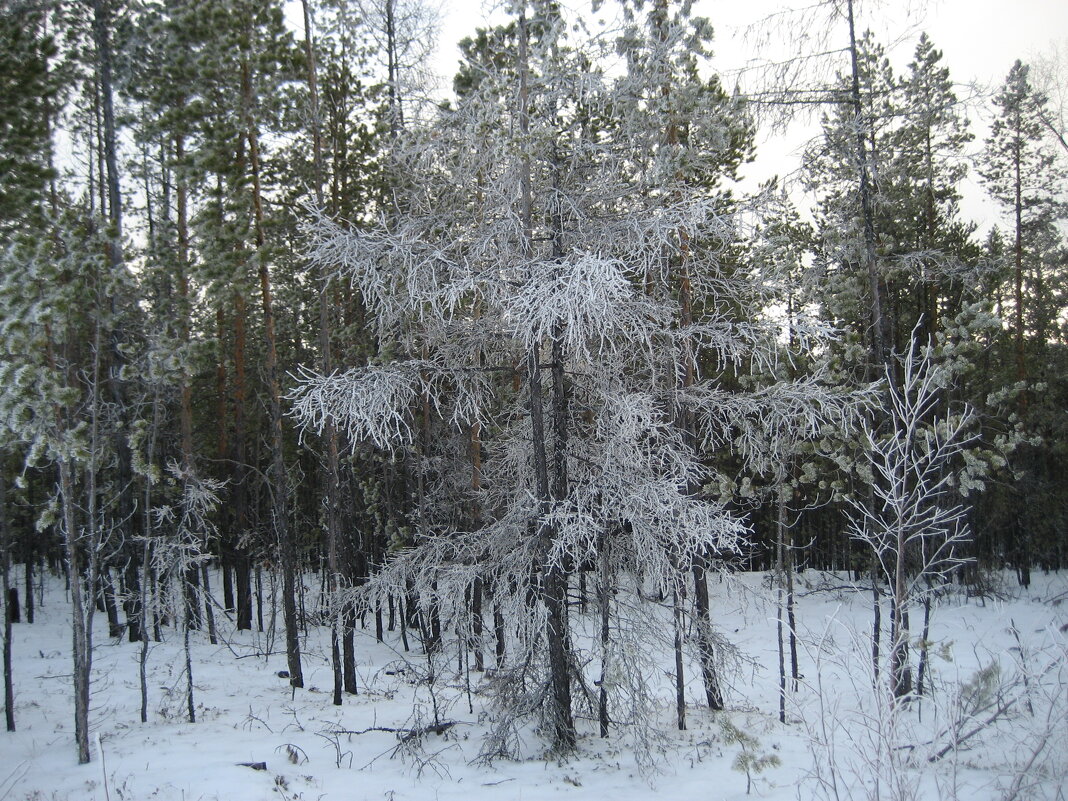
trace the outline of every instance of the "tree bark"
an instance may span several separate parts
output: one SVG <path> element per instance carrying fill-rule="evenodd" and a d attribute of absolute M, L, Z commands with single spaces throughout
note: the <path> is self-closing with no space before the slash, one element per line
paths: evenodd
<path fill-rule="evenodd" d="M 296 603 L 296 553 L 289 526 L 289 505 L 287 477 L 284 461 L 281 396 L 272 291 L 265 249 L 258 129 L 253 118 L 253 93 L 251 69 L 247 57 L 242 64 L 242 93 L 252 181 L 252 197 L 255 238 L 255 259 L 257 264 L 263 313 L 266 350 L 266 368 L 269 399 L 272 500 L 272 519 L 282 572 L 283 613 L 290 684 L 297 689 L 303 687 L 303 683 Z"/>
<path fill-rule="evenodd" d="M 11 541 L 6 493 L 5 460 L 0 460 L 0 560 L 2 560 L 2 585 L 4 605 L 3 674 L 6 730 L 13 733 L 16 729 L 14 710 L 14 698 L 12 660 L 12 625 L 14 621 L 14 610 L 12 604 L 9 574 L 11 563 L 10 553 L 11 549 Z M 27 593 L 32 593 L 28 586 Z"/>
<path fill-rule="evenodd" d="M 684 623 L 683 612 L 678 589 L 673 594 L 672 600 L 673 624 L 673 646 L 675 670 L 675 692 L 677 727 L 680 731 L 686 730 L 685 672 L 683 648 L 683 637 Z"/>
<path fill-rule="evenodd" d="M 896 537 L 895 563 L 892 593 L 892 602 L 890 672 L 892 686 L 895 697 L 902 697 L 912 692 L 911 677 L 908 662 L 908 643 L 909 635 L 905 591 L 906 568 L 905 535 L 903 528 L 899 527 Z"/>
<path fill-rule="evenodd" d="M 92 651 L 92 620 L 95 608 L 92 603 L 86 603 L 83 582 L 93 585 L 92 575 L 83 578 L 78 546 L 78 532 L 76 526 L 73 478 L 69 461 L 65 458 L 59 460 L 61 501 L 64 519 L 64 538 L 72 604 L 72 645 L 75 712 L 75 734 L 79 765 L 90 762 L 89 733 L 88 723 L 90 679 Z"/>
<path fill-rule="evenodd" d="M 331 630 L 331 662 L 333 674 L 333 704 L 342 704 L 343 672 L 338 641 L 341 622 L 341 610 L 337 608 L 336 596 L 339 586 L 338 540 L 340 535 L 340 482 L 338 436 L 332 421 L 327 420 L 323 434 L 325 457 L 322 474 L 324 497 L 324 526 L 327 542 L 327 590 L 330 600 L 328 606 Z M 305 50 L 307 61 L 307 80 L 310 98 L 310 125 L 313 145 L 314 187 L 317 204 L 321 210 L 324 202 L 323 191 L 324 175 L 316 61 L 309 0 L 301 0 L 305 30 Z M 332 369 L 330 308 L 329 299 L 329 271 L 325 265 L 321 269 L 318 301 L 320 368 L 323 375 L 329 375 Z"/>
<path fill-rule="evenodd" d="M 92 0 L 93 21 L 92 26 L 96 57 L 102 119 L 100 129 L 106 176 L 101 176 L 102 187 L 106 182 L 107 198 L 107 212 L 110 228 L 106 249 L 109 269 L 114 276 L 124 269 L 122 207 L 117 151 L 117 135 L 113 97 L 113 61 L 109 33 L 111 25 L 104 0 Z M 114 445 L 117 463 L 118 497 L 118 510 L 116 526 L 125 541 L 133 541 L 135 514 L 132 457 L 127 436 L 120 430 L 115 430 Z M 122 371 L 127 361 L 121 346 L 121 328 L 113 328 L 109 333 L 108 351 L 111 364 L 107 381 L 112 400 L 118 410 L 125 410 L 128 406 Z M 117 309 L 119 297 L 110 293 L 107 299 L 113 319 L 118 318 Z M 97 327 L 101 323 L 98 310 Z M 93 360 L 101 358 L 98 352 Z M 94 382 L 98 381 L 98 376 L 94 374 Z"/>
<path fill-rule="evenodd" d="M 35 609 L 34 588 L 35 584 L 34 575 L 34 565 L 36 558 L 36 552 L 32 540 L 25 544 L 24 580 L 25 584 L 25 600 L 26 622 L 33 625 L 35 616 Z"/>
<path fill-rule="evenodd" d="M 572 751 L 577 743 L 571 707 L 570 674 L 567 651 L 566 610 L 566 580 L 562 565 L 551 558 L 552 533 L 544 518 L 550 510 L 551 501 L 548 472 L 543 391 L 538 346 L 530 346 L 526 360 L 534 458 L 535 484 L 539 514 L 535 526 L 542 571 L 541 598 L 547 613 L 546 633 L 550 678 L 549 716 L 554 750 L 562 753 Z M 519 4 L 519 132 L 524 143 L 529 134 L 528 63 L 528 30 L 525 0 Z M 523 231 L 522 245 L 525 257 L 533 256 L 533 230 L 530 155 L 524 150 L 520 158 L 521 195 L 519 212 Z"/>
<path fill-rule="evenodd" d="M 610 620 L 611 609 L 610 604 L 613 591 L 610 561 L 606 546 L 606 538 L 602 533 L 598 556 L 598 601 L 600 616 L 601 671 L 598 686 L 598 711 L 599 733 L 602 738 L 608 737 L 610 722 L 608 704 L 607 684 L 609 676 Z"/>

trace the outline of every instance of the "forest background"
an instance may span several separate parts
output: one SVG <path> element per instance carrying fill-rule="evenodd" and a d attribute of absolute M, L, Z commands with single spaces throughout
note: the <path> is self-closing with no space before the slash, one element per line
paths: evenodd
<path fill-rule="evenodd" d="M 684 673 L 693 665 L 710 709 L 722 708 L 723 640 L 707 597 L 709 571 L 771 570 L 789 618 L 794 570 L 847 571 L 889 609 L 889 634 L 873 658 L 894 699 L 922 692 L 928 637 L 910 637 L 909 610 L 922 613 L 924 632 L 941 582 L 981 587 L 986 570 L 1009 568 L 1026 587 L 1032 570 L 1063 568 L 1066 541 L 1066 305 L 1064 61 L 1011 62 L 991 94 L 956 84 L 935 40 L 918 34 L 893 59 L 852 2 L 830 2 L 775 16 L 750 32 L 753 42 L 785 32 L 790 50 L 735 77 L 712 58 L 715 25 L 687 3 L 623 2 L 604 27 L 550 1 L 512 4 L 499 25 L 471 30 L 447 100 L 427 82 L 435 16 L 414 2 L 281 3 L 240 0 L 57 3 L 5 0 L 1 22 L 1 416 L 6 431 L 0 475 L 5 600 L 17 566 L 28 619 L 41 570 L 65 576 L 72 599 L 75 720 L 79 760 L 88 761 L 94 611 L 107 615 L 111 635 L 146 645 L 168 625 L 215 636 L 216 614 L 232 616 L 239 631 L 262 625 L 264 583 L 278 576 L 290 683 L 300 689 L 305 578 L 322 579 L 337 704 L 356 689 L 354 628 L 370 617 L 379 639 L 397 629 L 431 655 L 452 644 L 481 672 L 493 660 L 502 715 L 486 748 L 508 754 L 516 721 L 535 716 L 554 751 L 575 748 L 574 692 L 596 699 L 599 728 L 642 718 L 652 687 L 605 685 L 604 678 L 639 653 L 643 628 L 613 600 L 618 589 L 672 615 L 678 726 L 685 726 Z M 740 182 L 748 164 L 760 164 L 759 131 L 788 129 L 800 115 L 819 122 L 788 181 Z M 576 602 L 601 614 L 597 683 L 578 666 L 569 610 Z M 976 181 L 1002 216 L 981 228 L 962 211 L 966 181 Z M 13 727 L 10 602 L 4 643 L 8 725 Z"/>

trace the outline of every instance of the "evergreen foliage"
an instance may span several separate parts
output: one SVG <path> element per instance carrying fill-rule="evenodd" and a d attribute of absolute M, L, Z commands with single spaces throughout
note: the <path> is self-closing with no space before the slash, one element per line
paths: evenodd
<path fill-rule="evenodd" d="M 800 678 L 786 666 L 796 569 L 850 570 L 892 608 L 890 667 L 898 695 L 908 696 L 908 606 L 922 604 L 929 625 L 932 578 L 975 583 L 984 568 L 1014 567 L 1025 586 L 1032 568 L 1064 567 L 1068 509 L 1068 247 L 1065 242 L 1065 152 L 1051 103 L 1019 60 L 988 105 L 994 119 L 974 168 L 1006 219 L 981 234 L 961 210 L 969 172 L 970 116 L 941 52 L 925 33 L 902 68 L 870 31 L 856 35 L 853 2 L 834 4 L 851 37 L 832 83 L 795 98 L 821 101 L 821 131 L 801 159 L 807 204 L 777 181 L 745 191 L 746 164 L 759 158 L 755 110 L 777 92 L 747 98 L 714 72 L 712 24 L 686 0 L 619 0 L 614 30 L 553 0 L 513 2 L 501 24 L 473 26 L 447 96 L 432 97 L 426 73 L 435 15 L 417 0 L 307 0 L 304 31 L 281 0 L 0 0 L 0 445 L 5 567 L 65 566 L 72 585 L 78 758 L 89 760 L 91 622 L 98 603 L 113 636 L 141 642 L 141 660 L 171 623 L 212 638 L 219 607 L 269 650 L 274 629 L 261 589 L 279 575 L 292 685 L 300 687 L 301 625 L 332 625 L 336 704 L 357 690 L 355 627 L 370 620 L 380 641 L 398 629 L 404 650 L 421 649 L 435 693 L 450 655 L 495 672 L 485 688 L 497 705 L 487 757 L 515 753 L 520 724 L 536 721 L 553 751 L 569 753 L 585 734 L 578 710 L 595 714 L 601 736 L 624 737 L 644 761 L 655 756 L 660 711 L 670 708 L 680 729 L 696 699 L 715 712 L 727 706 L 732 649 L 708 603 L 708 573 L 739 566 L 774 570 L 781 601 L 781 715 Z M 894 469 L 955 431 L 966 408 L 968 441 L 906 486 L 893 486 Z M 746 775 L 773 765 L 746 732 L 725 726 Z M 308 571 L 324 571 L 322 609 L 302 606 Z M 908 406 L 915 379 L 920 345 L 924 354 L 924 404 Z M 675 656 L 670 676 L 653 675 L 665 653 Z"/>

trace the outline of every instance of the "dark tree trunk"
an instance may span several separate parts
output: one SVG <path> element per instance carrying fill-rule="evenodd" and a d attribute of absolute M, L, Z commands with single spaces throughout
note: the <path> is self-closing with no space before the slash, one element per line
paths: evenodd
<path fill-rule="evenodd" d="M 200 569 L 202 591 L 204 602 L 204 613 L 208 631 L 210 644 L 214 645 L 218 644 L 217 633 L 215 622 L 214 611 L 212 607 L 212 600 L 210 584 L 209 572 L 207 564 L 201 564 Z"/>
<path fill-rule="evenodd" d="M 249 63 L 246 58 L 242 65 L 242 94 L 252 182 L 252 196 L 257 266 L 262 304 L 266 350 L 266 369 L 269 398 L 272 499 L 272 522 L 282 570 L 282 597 L 287 659 L 291 685 L 299 689 L 304 685 L 300 653 L 299 626 L 296 606 L 297 556 L 290 529 L 288 483 L 284 460 L 281 394 L 272 289 L 266 254 L 262 204 L 258 130 L 253 117 L 252 77 Z"/>
<path fill-rule="evenodd" d="M 100 583 L 101 593 L 104 604 L 109 626 L 109 636 L 113 638 L 122 637 L 123 628 L 118 615 L 117 591 L 110 566 L 103 566 L 100 571 L 101 582 Z"/>
<path fill-rule="evenodd" d="M 547 610 L 546 643 L 548 654 L 550 683 L 548 716 L 554 751 L 565 753 L 575 749 L 576 735 L 571 706 L 570 670 L 567 651 L 566 580 L 562 566 L 551 558 L 552 532 L 543 520 L 551 505 L 546 444 L 544 401 L 538 346 L 531 346 L 527 352 L 526 362 L 533 449 L 534 483 L 539 505 L 539 519 L 535 524 L 538 550 L 542 558 L 541 600 Z M 524 140 L 529 133 L 528 78 L 528 34 L 525 2 L 521 2 L 519 16 L 519 131 Z M 533 225 L 530 157 L 524 152 L 519 160 L 521 189 L 519 214 L 523 230 L 523 248 L 528 258 L 533 254 Z"/>
<path fill-rule="evenodd" d="M 34 582 L 34 565 L 36 558 L 36 554 L 32 541 L 25 545 L 25 561 L 24 566 L 25 588 L 25 600 L 26 622 L 30 624 L 34 624 L 35 613 Z"/>
<path fill-rule="evenodd" d="M 4 582 L 6 601 L 7 615 L 11 623 L 21 623 L 21 614 L 18 588 L 9 586 L 9 580 L 10 561 L 5 553 L 4 571 L 5 569 Z"/>
<path fill-rule="evenodd" d="M 608 652 L 610 645 L 610 619 L 611 609 L 610 604 L 613 591 L 611 575 L 611 565 L 606 546 L 606 537 L 602 535 L 598 556 L 599 567 L 598 576 L 598 601 L 600 616 L 600 640 L 602 659 L 600 679 L 598 683 L 598 711 L 599 733 L 602 738 L 608 737 L 610 723 L 606 683 L 608 678 Z"/>
<path fill-rule="evenodd" d="M 128 642 L 139 642 L 142 637 L 141 591 L 136 548 L 132 545 L 127 548 L 127 559 L 123 571 L 123 579 L 124 588 L 123 596 L 124 612 L 126 619 Z"/>
<path fill-rule="evenodd" d="M 186 611 L 185 619 L 187 627 L 193 630 L 199 630 L 201 626 L 200 601 L 200 575 L 197 566 L 191 566 L 185 570 L 184 588 Z"/>
<path fill-rule="evenodd" d="M 355 628 L 355 610 L 350 604 L 343 612 L 343 682 L 345 692 L 354 695 L 358 693 L 355 664 L 354 638 Z"/>
<path fill-rule="evenodd" d="M 264 633 L 264 607 L 263 592 L 262 569 L 258 563 L 254 569 L 255 579 L 256 611 L 257 625 L 257 629 L 260 633 Z M 273 630 L 273 616 L 272 618 L 272 632 Z"/>
<path fill-rule="evenodd" d="M 710 710 L 724 710 L 724 701 L 714 660 L 714 652 L 711 627 L 711 618 L 706 569 L 703 557 L 699 557 L 694 563 L 692 571 L 694 579 L 697 639 L 699 657 L 705 691 L 706 702 Z"/>
<path fill-rule="evenodd" d="M 506 635 L 504 617 L 499 604 L 495 601 L 493 607 L 493 619 L 495 643 L 495 663 L 498 670 L 504 667 L 506 658 Z"/>
<path fill-rule="evenodd" d="M 234 570 L 236 581 L 236 595 L 237 629 L 246 631 L 252 629 L 252 585 L 250 560 L 247 554 L 239 553 L 235 560 Z"/>
<path fill-rule="evenodd" d="M 471 587 L 471 593 L 470 608 L 472 637 L 476 672 L 484 672 L 484 657 L 482 645 L 483 630 L 482 607 L 482 581 L 481 577 L 475 577 Z"/>
<path fill-rule="evenodd" d="M 106 250 L 109 270 L 116 276 L 124 269 L 122 207 L 119 172 L 117 158 L 117 135 L 113 97 L 113 73 L 112 54 L 109 33 L 112 24 L 104 0 L 92 0 L 93 19 L 92 23 L 102 118 L 100 134 L 106 168 L 107 212 L 110 228 Z M 117 462 L 118 498 L 118 524 L 120 535 L 128 541 L 133 541 L 135 514 L 132 457 L 127 436 L 121 431 L 116 431 L 114 443 Z M 127 408 L 126 392 L 122 375 L 127 359 L 122 349 L 122 331 L 114 328 L 109 335 L 108 355 L 112 363 L 107 382 L 115 407 L 121 411 Z M 108 297 L 111 314 L 117 319 L 119 298 L 113 294 Z M 117 626 L 117 611 L 113 622 L 110 605 L 107 609 L 112 630 Z"/>
<path fill-rule="evenodd" d="M 223 584 L 224 608 L 227 613 L 235 613 L 235 602 L 233 572 L 232 556 L 228 550 L 223 547 L 220 559 L 220 570 Z"/>
<path fill-rule="evenodd" d="M 233 486 L 233 513 L 238 543 L 235 552 L 235 567 L 237 591 L 237 630 L 252 630 L 252 600 L 251 561 L 246 540 L 249 528 L 248 511 L 248 499 L 246 409 L 247 388 L 246 383 L 246 303 L 245 298 L 239 288 L 234 297 L 234 377 Z"/>
<path fill-rule="evenodd" d="M 338 642 L 341 617 L 336 598 L 339 583 L 338 542 L 340 534 L 340 483 L 338 437 L 332 422 L 328 422 L 323 435 L 325 450 L 325 462 L 323 466 L 324 510 L 328 568 L 327 587 L 330 600 L 328 606 L 331 631 L 331 662 L 333 674 L 333 704 L 342 704 L 343 670 Z M 307 60 L 307 73 L 311 107 L 310 122 L 313 144 L 316 201 L 319 207 L 323 207 L 323 184 L 324 176 L 315 51 L 309 0 L 301 0 L 305 29 L 305 49 Z M 324 264 L 319 293 L 319 333 L 320 367 L 324 375 L 331 373 L 331 336 L 328 270 Z"/>
<path fill-rule="evenodd" d="M 14 698 L 12 660 L 12 644 L 13 637 L 12 624 L 19 621 L 17 588 L 11 587 L 9 578 L 11 542 L 6 492 L 5 460 L 0 460 L 0 567 L 2 567 L 2 586 L 5 602 L 3 652 L 3 669 L 6 730 L 13 733 L 16 729 L 14 710 Z"/>

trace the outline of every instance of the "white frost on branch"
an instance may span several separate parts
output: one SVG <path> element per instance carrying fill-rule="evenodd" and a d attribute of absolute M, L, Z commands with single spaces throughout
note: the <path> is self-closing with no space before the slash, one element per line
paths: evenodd
<path fill-rule="evenodd" d="M 418 362 L 403 362 L 382 366 L 367 366 L 324 375 L 306 368 L 300 368 L 299 383 L 287 397 L 292 402 L 291 413 L 303 427 L 321 434 L 327 422 L 346 432 L 351 441 L 368 440 L 391 453 L 397 446 L 412 443 L 413 433 L 407 421 L 407 411 L 419 395 L 421 383 Z"/>
<path fill-rule="evenodd" d="M 663 309 L 641 298 L 635 288 L 636 277 L 623 261 L 580 252 L 562 263 L 538 262 L 531 266 L 530 275 L 508 303 L 506 313 L 517 339 L 527 348 L 535 348 L 548 339 L 558 336 L 567 352 L 580 361 L 589 363 L 604 352 L 623 347 L 640 347 L 648 341 L 651 326 L 663 327 L 667 321 Z"/>

